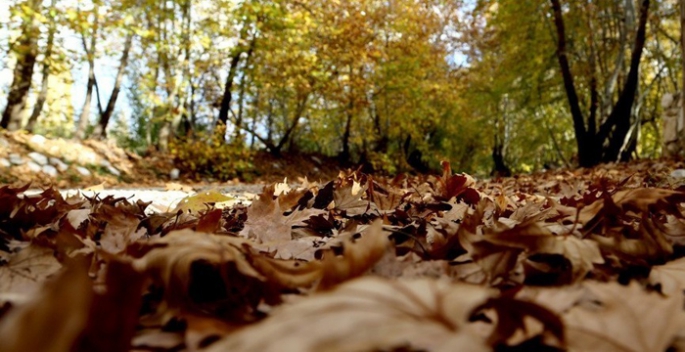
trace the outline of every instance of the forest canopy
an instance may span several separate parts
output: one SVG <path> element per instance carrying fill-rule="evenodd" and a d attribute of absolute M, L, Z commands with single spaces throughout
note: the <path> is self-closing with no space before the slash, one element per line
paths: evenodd
<path fill-rule="evenodd" d="M 154 150 L 171 153 L 182 159 L 201 159 L 199 154 L 220 153 L 223 162 L 239 166 L 253 151 L 264 150 L 276 156 L 285 153 L 309 153 L 339 158 L 342 163 L 364 163 L 376 170 L 390 172 L 438 169 L 440 160 L 450 160 L 454 169 L 477 174 L 523 172 L 562 166 L 591 166 L 601 162 L 658 157 L 662 151 L 662 98 L 681 89 L 682 71 L 680 8 L 676 0 L 542 0 L 520 1 L 472 0 L 164 0 L 87 0 L 5 0 L 0 9 L 0 49 L 0 127 L 68 138 L 113 138 L 121 145 L 140 152 Z M 205 154 L 204 163 L 219 160 Z"/>

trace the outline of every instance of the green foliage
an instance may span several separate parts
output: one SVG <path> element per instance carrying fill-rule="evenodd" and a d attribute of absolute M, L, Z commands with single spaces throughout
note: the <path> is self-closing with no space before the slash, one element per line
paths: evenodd
<path fill-rule="evenodd" d="M 24 23 L 34 19 L 40 28 L 38 65 L 48 62 L 51 76 L 49 96 L 35 131 L 58 136 L 72 137 L 83 102 L 70 96 L 75 81 L 82 84 L 88 77 L 71 78 L 71 72 L 86 71 L 89 59 L 93 59 L 101 89 L 117 69 L 110 64 L 119 60 L 127 32 L 136 34 L 124 82 L 128 89 L 126 115 L 117 117 L 109 131 L 118 144 L 140 153 L 152 149 L 171 151 L 183 169 L 198 175 L 212 175 L 222 179 L 251 174 L 250 153 L 263 148 L 275 155 L 284 152 L 311 152 L 344 158 L 353 163 L 367 160 L 377 169 L 391 173 L 407 171 L 418 166 L 411 156 L 421 155 L 420 166 L 438 169 L 440 160 L 449 159 L 455 169 L 484 176 L 492 171 L 492 149 L 500 146 L 506 164 L 515 172 L 573 164 L 577 147 L 556 55 L 556 38 L 549 0 L 518 1 L 370 0 L 333 1 L 325 0 L 157 1 L 55 0 L 55 7 L 32 0 L 11 0 L 9 20 L 0 24 L 1 33 L 13 33 L 0 38 L 1 68 L 9 67 L 20 48 L 14 45 Z M 572 70 L 584 112 L 588 110 L 592 74 L 599 80 L 600 102 L 598 120 L 605 118 L 621 87 L 613 90 L 611 81 L 624 82 L 638 8 L 630 9 L 631 1 L 598 0 L 562 1 Z M 641 123 L 638 156 L 655 158 L 660 152 L 660 97 L 677 90 L 681 78 L 678 9 L 673 0 L 654 0 L 640 76 L 640 87 L 632 117 Z M 207 134 L 216 124 L 219 108 L 224 102 L 230 105 L 225 133 Z M 54 25 L 59 33 L 52 56 L 44 58 L 47 28 Z M 108 92 L 93 93 L 89 119 L 93 120 L 98 113 L 96 93 L 106 103 Z M 66 37 L 79 39 L 77 47 L 66 45 Z M 39 81 L 37 68 L 32 81 Z M 38 91 L 34 84 L 30 97 Z"/>
<path fill-rule="evenodd" d="M 204 176 L 214 177 L 223 180 L 229 180 L 238 177 L 245 179 L 250 179 L 254 172 L 253 165 L 251 161 L 253 153 L 240 144 L 224 144 L 225 126 L 219 125 L 212 135 L 203 134 L 197 137 L 184 140 L 180 139 L 173 142 L 170 146 L 170 152 L 174 156 L 176 164 L 182 172 L 189 174 L 199 179 Z"/>

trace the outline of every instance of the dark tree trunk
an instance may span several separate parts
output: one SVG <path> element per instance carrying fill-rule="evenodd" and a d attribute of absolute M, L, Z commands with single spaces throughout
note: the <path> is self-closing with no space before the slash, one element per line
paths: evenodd
<path fill-rule="evenodd" d="M 306 108 L 309 96 L 309 92 L 298 98 L 297 106 L 293 115 L 290 119 L 287 129 L 277 144 L 273 139 L 272 132 L 272 112 L 270 106 L 267 118 L 268 122 L 268 132 L 266 137 L 261 136 L 255 131 L 254 126 L 250 128 L 246 127 L 242 129 L 250 134 L 253 139 L 256 139 L 263 143 L 270 154 L 277 157 L 281 156 L 283 149 L 291 140 L 294 132 L 299 124 L 299 120 L 302 116 Z"/>
<path fill-rule="evenodd" d="M 350 109 L 347 113 L 344 132 L 342 138 L 342 150 L 338 156 L 338 159 L 343 163 L 347 163 L 350 161 L 351 155 L 350 145 L 351 127 L 353 119 L 353 113 Z"/>
<path fill-rule="evenodd" d="M 43 61 L 42 74 L 41 89 L 38 96 L 32 113 L 28 121 L 26 128 L 28 132 L 33 132 L 36 124 L 39 118 L 46 100 L 48 91 L 48 84 L 50 73 L 50 59 L 52 55 L 54 38 L 56 29 L 56 18 L 50 17 L 51 22 L 49 27 L 45 53 Z M 55 6 L 55 0 L 52 1 L 49 11 L 51 11 Z"/>
<path fill-rule="evenodd" d="M 232 88 L 239 63 L 242 51 L 238 50 L 233 54 L 231 61 L 227 78 L 225 83 L 225 87 L 220 106 L 220 112 L 219 110 L 218 120 L 225 125 L 227 125 L 230 109 L 232 98 Z"/>
<path fill-rule="evenodd" d="M 492 156 L 494 165 L 492 170 L 491 175 L 497 177 L 506 177 L 511 176 L 511 171 L 505 162 L 504 158 L 503 147 L 500 143 L 496 143 L 493 147 Z"/>
<path fill-rule="evenodd" d="M 430 169 L 426 162 L 423 159 L 423 155 L 421 151 L 417 149 L 412 147 L 412 138 L 409 134 L 405 139 L 402 147 L 406 162 L 416 171 L 420 173 L 429 173 Z"/>
<path fill-rule="evenodd" d="M 646 30 L 650 1 L 642 0 L 639 24 L 631 57 L 630 69 L 619 98 L 605 122 L 599 127 L 599 131 L 595 133 L 596 125 L 596 111 L 598 103 L 598 94 L 596 90 L 596 83 L 593 76 L 591 80 L 591 111 L 587 129 L 580 105 L 569 63 L 566 45 L 565 30 L 560 1 L 556 0 L 551 1 L 557 35 L 557 55 L 572 116 L 578 149 L 578 159 L 580 166 L 590 167 L 602 162 L 616 161 L 629 158 L 629 153 L 621 153 L 625 148 L 626 138 L 630 130 L 632 109 L 639 80 L 639 65 L 646 37 Z"/>
<path fill-rule="evenodd" d="M 254 37 L 250 43 L 246 56 L 244 63 L 243 74 L 240 80 L 239 94 L 238 101 L 238 113 L 235 122 L 234 140 L 240 138 L 243 123 L 244 101 L 246 85 L 247 81 L 245 71 L 248 69 L 251 59 L 256 43 L 256 37 Z"/>
<path fill-rule="evenodd" d="M 646 38 L 646 27 L 650 3 L 650 0 L 643 0 L 640 11 L 640 17 L 634 47 L 631 56 L 630 69 L 622 91 L 617 102 L 614 106 L 611 113 L 604 124 L 602 125 L 598 136 L 601 141 L 609 140 L 609 146 L 603 150 L 602 161 L 607 162 L 620 161 L 627 161 L 630 157 L 630 153 L 621 153 L 625 149 L 626 139 L 630 130 L 632 110 L 639 81 L 639 66 Z"/>
<path fill-rule="evenodd" d="M 592 166 L 598 162 L 592 147 L 593 142 L 593 136 L 588 136 L 587 133 L 583 114 L 581 110 L 579 100 L 571 71 L 567 52 L 565 27 L 562 14 L 561 5 L 559 0 L 551 0 L 557 36 L 557 56 L 572 117 L 578 152 L 578 158 L 581 166 Z"/>
<path fill-rule="evenodd" d="M 13 50 L 17 56 L 16 64 L 13 71 L 13 78 L 7 98 L 7 102 L 0 123 L 0 127 L 10 130 L 18 130 L 21 126 L 22 119 L 26 106 L 27 95 L 31 87 L 32 79 L 37 56 L 37 45 L 36 41 L 39 35 L 37 19 L 33 18 L 28 18 L 22 25 L 21 35 Z M 35 11 L 39 13 L 41 1 L 31 0 L 28 5 Z"/>
<path fill-rule="evenodd" d="M 128 61 L 129 55 L 133 40 L 133 34 L 132 32 L 128 34 L 124 47 L 121 60 L 115 80 L 113 89 L 106 108 L 102 114 L 101 114 L 99 123 L 96 127 L 93 135 L 97 138 L 105 138 L 107 133 L 106 130 L 109 122 L 113 114 L 121 87 L 125 71 Z"/>

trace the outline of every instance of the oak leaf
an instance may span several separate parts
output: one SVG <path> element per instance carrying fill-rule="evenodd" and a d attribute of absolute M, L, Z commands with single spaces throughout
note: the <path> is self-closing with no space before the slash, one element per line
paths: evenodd
<path fill-rule="evenodd" d="M 305 221 L 312 217 L 326 213 L 322 210 L 313 208 L 293 211 L 290 215 L 283 215 L 278 199 L 273 199 L 272 193 L 266 189 L 258 199 L 254 201 L 248 209 L 247 216 L 247 220 L 240 235 L 244 237 L 257 239 L 260 242 L 268 243 L 273 242 L 279 242 L 292 240 L 292 226 L 306 226 Z"/>

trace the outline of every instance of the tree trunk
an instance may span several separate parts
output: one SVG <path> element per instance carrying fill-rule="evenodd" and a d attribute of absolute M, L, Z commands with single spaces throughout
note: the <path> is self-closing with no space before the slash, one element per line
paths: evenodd
<path fill-rule="evenodd" d="M 13 131 L 20 128 L 26 105 L 27 96 L 31 86 L 33 73 L 37 55 L 37 45 L 36 41 L 39 36 L 38 21 L 35 15 L 30 18 L 25 20 L 22 25 L 21 36 L 18 40 L 14 51 L 18 57 L 13 72 L 13 78 L 7 98 L 7 102 L 0 123 L 0 127 Z M 41 2 L 37 0 L 32 0 L 27 3 L 33 11 L 40 13 L 40 6 Z"/>
<path fill-rule="evenodd" d="M 41 89 L 38 96 L 32 113 L 28 121 L 26 128 L 28 132 L 33 132 L 37 122 L 43 109 L 44 104 L 47 98 L 48 88 L 48 84 L 50 73 L 50 59 L 52 55 L 53 45 L 56 28 L 55 18 L 51 16 L 50 19 L 50 24 L 44 57 L 43 61 L 42 74 Z M 55 7 L 55 0 L 52 0 L 49 12 Z"/>
<path fill-rule="evenodd" d="M 344 131 L 342 138 L 342 150 L 338 156 L 338 159 L 343 163 L 347 163 L 350 161 L 351 155 L 350 145 L 351 127 L 353 119 L 353 103 L 350 103 L 349 109 L 347 114 Z"/>
<path fill-rule="evenodd" d="M 133 40 L 134 33 L 132 32 L 127 36 L 115 81 L 114 86 L 105 111 L 101 114 L 99 123 L 96 127 L 93 135 L 97 138 L 105 138 L 107 133 L 106 130 L 109 122 L 113 114 L 120 90 L 128 60 L 129 55 Z"/>
<path fill-rule="evenodd" d="M 283 148 L 286 144 L 290 142 L 293 133 L 299 124 L 299 120 L 303 113 L 306 108 L 309 96 L 308 92 L 302 96 L 302 97 L 298 99 L 297 107 L 288 127 L 282 138 L 272 151 L 272 154 L 279 156 Z"/>
<path fill-rule="evenodd" d="M 556 0 L 551 1 L 557 35 L 557 55 L 572 116 L 578 151 L 578 159 L 580 166 L 590 167 L 602 162 L 622 160 L 629 158 L 628 153 L 622 153 L 631 124 L 631 114 L 639 79 L 639 65 L 646 37 L 646 26 L 650 1 L 642 0 L 639 23 L 631 58 L 629 73 L 618 100 L 606 120 L 599 128 L 598 133 L 591 133 L 594 128 L 596 121 L 590 121 L 589 132 L 585 124 L 569 63 L 566 45 L 565 30 L 560 1 Z M 596 111 L 598 98 L 595 86 L 594 85 L 591 100 L 591 110 Z M 607 141 L 609 146 L 604 146 Z M 591 113 L 591 119 L 595 114 Z"/>
<path fill-rule="evenodd" d="M 240 133 L 242 128 L 243 120 L 244 105 L 244 100 L 246 85 L 246 76 L 245 72 L 248 68 L 256 43 L 256 36 L 252 40 L 248 49 L 244 63 L 243 73 L 240 80 L 238 103 L 238 114 L 236 118 L 235 124 L 234 139 L 240 138 Z"/>
<path fill-rule="evenodd" d="M 505 162 L 504 158 L 503 147 L 501 143 L 496 143 L 493 147 L 492 153 L 492 157 L 494 165 L 492 170 L 491 175 L 497 177 L 506 177 L 511 176 L 511 171 Z"/>
<path fill-rule="evenodd" d="M 93 29 L 91 35 L 90 48 L 86 41 L 85 33 L 81 32 L 81 38 L 83 49 L 86 54 L 89 68 L 85 99 L 81 112 L 79 116 L 79 121 L 76 129 L 75 136 L 78 139 L 85 139 L 89 123 L 93 89 L 96 84 L 96 80 L 94 70 L 95 47 L 97 40 L 99 25 L 99 5 L 95 1 L 93 12 Z M 99 103 L 99 115 L 103 114 Z M 99 91 L 98 93 L 98 102 L 99 100 Z"/>
<path fill-rule="evenodd" d="M 587 136 L 584 117 L 580 107 L 579 100 L 570 67 L 566 45 L 566 36 L 561 7 L 559 0 L 551 0 L 557 37 L 557 57 L 560 67 L 567 97 L 572 116 L 578 152 L 579 165 L 584 166 L 591 166 L 596 164 L 598 160 L 592 147 L 593 141 L 592 136 Z"/>
<path fill-rule="evenodd" d="M 630 153 L 622 153 L 626 142 L 626 138 L 630 130 L 632 110 L 639 81 L 639 66 L 646 38 L 646 27 L 650 3 L 650 0 L 643 0 L 640 11 L 640 17 L 634 47 L 631 56 L 630 69 L 622 91 L 617 102 L 614 106 L 610 115 L 600 129 L 598 137 L 601 142 L 609 141 L 608 147 L 603 150 L 602 157 L 602 161 L 606 162 L 621 161 L 627 161 L 630 157 Z"/>
<path fill-rule="evenodd" d="M 220 111 L 218 116 L 218 120 L 225 125 L 227 125 L 228 118 L 232 97 L 232 88 L 240 59 L 242 52 L 241 50 L 237 50 L 233 55 L 231 61 L 227 78 L 225 83 L 225 87 L 220 107 Z"/>

